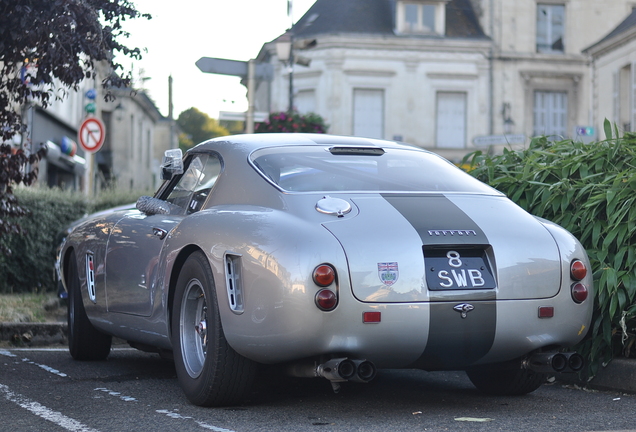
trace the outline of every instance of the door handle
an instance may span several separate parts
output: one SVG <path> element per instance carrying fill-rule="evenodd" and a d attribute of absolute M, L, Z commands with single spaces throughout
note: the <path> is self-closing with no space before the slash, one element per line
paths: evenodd
<path fill-rule="evenodd" d="M 160 238 L 159 239 L 163 240 L 167 234 L 167 231 L 160 228 L 154 227 L 153 228 L 153 235 L 154 235 Z"/>

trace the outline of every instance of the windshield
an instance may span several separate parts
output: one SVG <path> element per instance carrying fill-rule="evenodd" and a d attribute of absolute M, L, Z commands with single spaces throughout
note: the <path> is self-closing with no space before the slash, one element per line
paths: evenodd
<path fill-rule="evenodd" d="M 464 192 L 488 194 L 498 194 L 495 190 L 473 178 L 437 155 L 422 151 L 403 149 L 358 148 L 336 147 L 327 148 L 320 146 L 310 147 L 278 147 L 259 150 L 252 154 L 251 159 L 254 165 L 262 175 L 285 191 L 294 192 L 390 191 L 403 192 Z"/>

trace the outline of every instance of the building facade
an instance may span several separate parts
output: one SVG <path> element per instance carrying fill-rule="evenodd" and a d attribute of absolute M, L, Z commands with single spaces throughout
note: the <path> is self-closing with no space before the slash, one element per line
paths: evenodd
<path fill-rule="evenodd" d="M 290 77 L 293 90 L 293 106 L 300 112 L 317 112 L 330 124 L 330 133 L 402 140 L 437 152 L 453 160 L 483 145 L 501 146 L 511 144 L 526 145 L 530 137 L 540 135 L 573 138 L 593 124 L 592 91 L 589 56 L 582 51 L 607 34 L 630 13 L 634 2 L 625 0 L 436 0 L 318 0 L 285 36 L 293 36 L 293 58 L 302 60 L 290 67 L 287 59 L 277 57 L 276 40 L 264 45 L 257 60 L 273 64 L 273 81 L 260 83 L 257 92 L 256 110 L 285 111 L 289 106 Z"/>
<path fill-rule="evenodd" d="M 592 98 L 593 124 L 601 131 L 606 118 L 617 125 L 620 130 L 632 132 L 636 131 L 636 11 L 632 11 L 630 15 L 605 37 L 584 51 L 592 57 L 591 68 L 593 94 Z"/>

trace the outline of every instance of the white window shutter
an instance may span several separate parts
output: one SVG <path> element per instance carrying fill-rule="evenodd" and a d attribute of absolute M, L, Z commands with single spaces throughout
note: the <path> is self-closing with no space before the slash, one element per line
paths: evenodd
<path fill-rule="evenodd" d="M 619 77 L 619 71 L 615 71 L 613 74 L 613 113 L 612 122 L 617 125 L 619 124 L 620 112 L 620 105 L 619 88 L 620 84 Z"/>

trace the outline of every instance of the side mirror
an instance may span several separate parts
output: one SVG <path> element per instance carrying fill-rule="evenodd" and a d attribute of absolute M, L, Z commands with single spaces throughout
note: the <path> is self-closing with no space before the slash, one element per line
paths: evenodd
<path fill-rule="evenodd" d="M 141 196 L 136 203 L 136 209 L 148 215 L 163 214 L 170 214 L 170 208 L 168 203 L 159 199 L 147 196 Z"/>
<path fill-rule="evenodd" d="M 165 151 L 162 162 L 160 166 L 161 170 L 161 180 L 170 180 L 176 175 L 183 173 L 183 155 L 181 149 L 171 149 Z"/>

